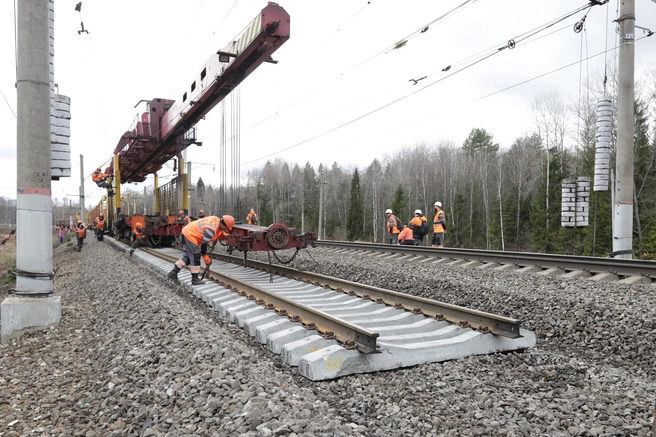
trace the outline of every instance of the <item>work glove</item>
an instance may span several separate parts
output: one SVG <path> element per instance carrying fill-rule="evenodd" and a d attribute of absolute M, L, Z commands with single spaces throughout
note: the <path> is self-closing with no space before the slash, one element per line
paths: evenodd
<path fill-rule="evenodd" d="M 212 262 L 211 258 L 206 254 L 204 255 L 203 256 L 203 260 L 206 266 L 210 266 Z"/>

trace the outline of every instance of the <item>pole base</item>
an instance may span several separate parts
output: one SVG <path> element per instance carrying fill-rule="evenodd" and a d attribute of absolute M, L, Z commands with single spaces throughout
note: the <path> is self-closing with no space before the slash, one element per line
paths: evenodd
<path fill-rule="evenodd" d="M 61 321 L 62 305 L 60 296 L 53 296 L 41 298 L 19 297 L 7 297 L 0 305 L 0 318 L 2 321 L 0 333 L 1 341 L 4 345 L 11 339 L 16 338 L 27 332 L 38 330 L 58 325 Z"/>

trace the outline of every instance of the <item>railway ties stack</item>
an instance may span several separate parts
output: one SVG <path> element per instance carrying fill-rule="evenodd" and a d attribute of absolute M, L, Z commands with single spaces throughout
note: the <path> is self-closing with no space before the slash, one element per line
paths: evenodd
<path fill-rule="evenodd" d="M 395 293 L 381 297 L 374 288 L 367 297 L 363 295 L 365 286 L 353 284 L 356 291 L 344 292 L 328 285 L 284 277 L 230 263 L 215 261 L 211 268 L 213 277 L 220 276 L 220 282 L 210 282 L 197 286 L 191 286 L 191 274 L 187 271 L 180 272 L 179 281 L 188 291 L 262 343 L 272 352 L 279 354 L 286 364 L 298 367 L 301 374 L 313 381 L 331 379 L 351 374 L 372 372 L 454 359 L 468 356 L 528 348 L 535 346 L 535 333 L 518 328 L 520 323 L 513 320 L 474 311 L 469 312 L 469 320 L 453 323 L 453 319 L 461 319 L 461 308 L 444 304 L 443 313 L 436 316 L 428 303 L 414 302 L 412 297 Z M 138 250 L 134 256 L 158 269 L 163 276 L 171 269 L 171 262 Z M 161 249 L 157 251 L 176 258 L 181 252 L 171 249 Z M 398 302 L 390 305 L 390 299 Z"/>

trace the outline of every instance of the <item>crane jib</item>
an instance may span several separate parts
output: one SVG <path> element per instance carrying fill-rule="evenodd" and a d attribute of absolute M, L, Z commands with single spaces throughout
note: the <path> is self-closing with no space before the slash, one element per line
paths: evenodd
<path fill-rule="evenodd" d="M 118 164 L 121 176 L 120 183 L 139 182 L 144 181 L 147 175 L 157 172 L 164 164 L 190 145 L 196 143 L 195 130 L 194 126 L 260 65 L 264 62 L 271 62 L 271 55 L 290 37 L 290 18 L 286 11 L 276 3 L 269 3 L 248 26 L 237 39 L 209 57 L 200 70 L 184 88 L 182 95 L 175 100 L 157 98 L 147 101 L 147 111 L 137 117 L 130 129 L 123 134 L 114 151 L 118 156 Z M 105 172 L 115 175 L 113 160 Z"/>

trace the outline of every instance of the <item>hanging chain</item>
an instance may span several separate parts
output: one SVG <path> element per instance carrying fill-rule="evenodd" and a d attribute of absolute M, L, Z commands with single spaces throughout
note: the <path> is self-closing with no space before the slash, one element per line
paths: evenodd
<path fill-rule="evenodd" d="M 292 255 L 290 259 L 286 261 L 281 260 L 277 255 L 275 251 L 270 252 L 273 253 L 274 256 L 277 261 L 282 264 L 287 264 L 291 263 L 299 252 L 301 250 L 298 248 L 296 248 L 296 252 Z"/>

